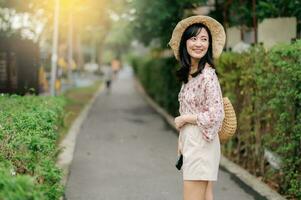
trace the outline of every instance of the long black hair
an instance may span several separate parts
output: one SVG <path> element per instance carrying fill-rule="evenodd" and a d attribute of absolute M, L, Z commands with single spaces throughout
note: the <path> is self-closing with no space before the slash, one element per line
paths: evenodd
<path fill-rule="evenodd" d="M 209 45 L 208 49 L 206 53 L 200 60 L 198 64 L 198 69 L 194 74 L 193 72 L 192 77 L 193 77 L 197 76 L 200 72 L 201 74 L 207 62 L 211 67 L 215 69 L 214 60 L 213 61 L 212 41 L 212 37 L 210 31 L 207 26 L 201 23 L 197 23 L 190 25 L 184 32 L 181 38 L 179 49 L 179 55 L 180 59 L 179 60 L 181 67 L 180 69 L 176 71 L 176 76 L 178 77 L 179 81 L 186 83 L 188 82 L 188 78 L 191 66 L 191 58 L 189 54 L 188 53 L 186 45 L 186 41 L 192 37 L 193 37 L 197 36 L 200 32 L 202 28 L 205 28 L 208 34 L 209 38 Z M 217 71 L 216 74 L 218 74 Z"/>

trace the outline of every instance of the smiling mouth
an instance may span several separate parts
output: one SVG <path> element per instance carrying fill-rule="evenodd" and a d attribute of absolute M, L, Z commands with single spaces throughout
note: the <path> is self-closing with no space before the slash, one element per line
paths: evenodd
<path fill-rule="evenodd" d="M 198 53 L 202 53 L 204 51 L 202 50 L 194 50 L 194 52 Z"/>

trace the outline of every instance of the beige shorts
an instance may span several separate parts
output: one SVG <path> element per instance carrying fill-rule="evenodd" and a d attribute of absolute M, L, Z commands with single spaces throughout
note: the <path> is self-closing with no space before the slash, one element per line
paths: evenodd
<path fill-rule="evenodd" d="M 211 143 L 203 139 L 200 129 L 197 125 L 187 124 L 181 128 L 179 137 L 180 149 L 183 155 L 183 164 L 182 166 L 183 180 L 204 180 L 217 181 L 219 166 L 221 150 L 220 149 L 220 143 L 218 134 Z"/>

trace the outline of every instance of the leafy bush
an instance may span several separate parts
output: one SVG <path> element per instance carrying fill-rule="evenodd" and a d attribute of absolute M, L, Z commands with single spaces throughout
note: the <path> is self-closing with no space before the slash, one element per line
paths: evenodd
<path fill-rule="evenodd" d="M 20 199 L 25 200 L 41 200 L 45 199 L 43 196 L 42 192 L 40 190 L 39 185 L 35 184 L 33 178 L 27 175 L 21 175 L 15 176 L 5 168 L 2 166 L 0 169 L 0 199 L 3 199 L 16 200 Z"/>
<path fill-rule="evenodd" d="M 38 193 L 36 189 L 26 191 L 30 193 L 24 193 L 24 198 L 19 198 L 7 195 L 14 192 L 9 190 L 10 187 L 0 187 L 0 198 L 2 194 L 4 199 L 26 199 L 34 199 L 35 193 L 44 196 L 38 199 L 59 199 L 63 192 L 63 188 L 60 182 L 62 176 L 62 172 L 55 164 L 58 151 L 56 143 L 59 136 L 57 131 L 58 127 L 62 125 L 64 100 L 62 97 L 53 97 L 19 96 L 15 95 L 9 96 L 0 96 L 0 162 L 4 161 L 8 162 L 12 172 L 17 175 L 11 177 L 0 168 L 0 175 L 6 177 L 7 181 L 17 187 L 29 187 L 29 185 L 33 185 L 40 184 L 36 188 L 41 189 Z M 28 176 L 34 177 L 34 181 L 31 180 Z M 17 195 L 23 196 L 22 192 Z"/>
<path fill-rule="evenodd" d="M 300 51 L 301 47 L 301 41 L 291 45 L 282 45 L 276 46 L 268 52 L 261 47 L 252 48 L 249 52 L 238 55 L 233 53 L 227 53 L 222 56 L 218 63 L 219 69 L 223 70 L 222 85 L 233 82 L 230 87 L 223 87 L 233 97 L 238 118 L 238 128 L 237 135 L 227 144 L 223 148 L 224 153 L 231 159 L 241 165 L 255 175 L 263 177 L 264 181 L 289 198 L 301 198 L 301 148 L 300 144 L 301 138 L 301 114 L 300 110 L 301 106 L 301 87 L 300 83 L 301 77 L 301 69 L 300 65 L 301 61 Z M 264 153 L 268 150 L 273 152 L 281 159 L 279 170 L 272 167 L 265 158 Z M 233 66 L 235 70 L 230 71 L 224 70 Z M 228 64 L 229 57 L 235 63 Z M 230 80 L 230 76 L 236 78 Z"/>
<path fill-rule="evenodd" d="M 266 137 L 266 146 L 270 148 L 274 151 L 281 157 L 282 161 L 281 169 L 283 174 L 280 179 L 281 192 L 285 192 L 301 200 L 301 120 L 301 56 L 300 52 L 301 48 L 301 41 L 299 41 L 293 45 L 282 45 L 273 49 L 269 55 L 270 65 L 270 73 L 268 73 L 266 82 L 264 82 L 269 89 L 271 98 L 269 99 L 268 104 L 270 109 L 273 114 L 270 119 L 274 126 L 274 132 Z"/>
<path fill-rule="evenodd" d="M 178 115 L 178 106 L 177 96 L 180 89 L 180 83 L 176 79 L 175 72 L 179 64 L 173 58 L 153 59 L 145 58 L 143 59 L 132 59 L 132 65 L 135 72 L 139 78 L 145 88 L 146 92 L 156 101 L 170 113 L 174 116 Z"/>

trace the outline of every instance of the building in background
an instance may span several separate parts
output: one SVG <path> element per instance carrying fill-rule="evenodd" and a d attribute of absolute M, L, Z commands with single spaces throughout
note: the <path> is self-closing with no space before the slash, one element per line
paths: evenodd
<path fill-rule="evenodd" d="M 38 45 L 33 42 L 29 40 L 25 40 L 13 37 L 9 38 L 0 38 L 0 93 L 14 93 L 22 95 L 28 93 L 33 93 L 37 94 L 40 92 L 39 85 L 39 69 L 40 65 L 39 56 L 39 49 Z"/>
<path fill-rule="evenodd" d="M 219 0 L 208 0 L 206 4 L 195 9 L 188 13 L 196 15 L 210 15 L 213 13 L 219 12 L 223 13 L 222 17 L 219 21 L 225 26 L 227 38 L 226 45 L 225 49 L 230 51 L 235 50 L 238 52 L 241 52 L 246 49 L 250 46 L 256 43 L 261 43 L 266 49 L 270 48 L 275 45 L 281 43 L 290 43 L 297 38 L 300 33 L 298 35 L 297 31 L 298 21 L 297 16 L 287 17 L 280 17 L 274 18 L 268 17 L 264 18 L 262 22 L 258 22 L 257 18 L 258 16 L 254 16 L 251 11 L 251 17 L 253 16 L 253 24 L 249 26 L 244 25 L 242 21 L 238 21 L 239 24 L 235 26 L 228 26 L 230 17 L 228 8 L 235 2 L 227 0 L 223 1 Z M 249 5 L 256 9 L 258 5 L 255 0 Z M 217 11 L 218 8 L 221 11 Z"/>

